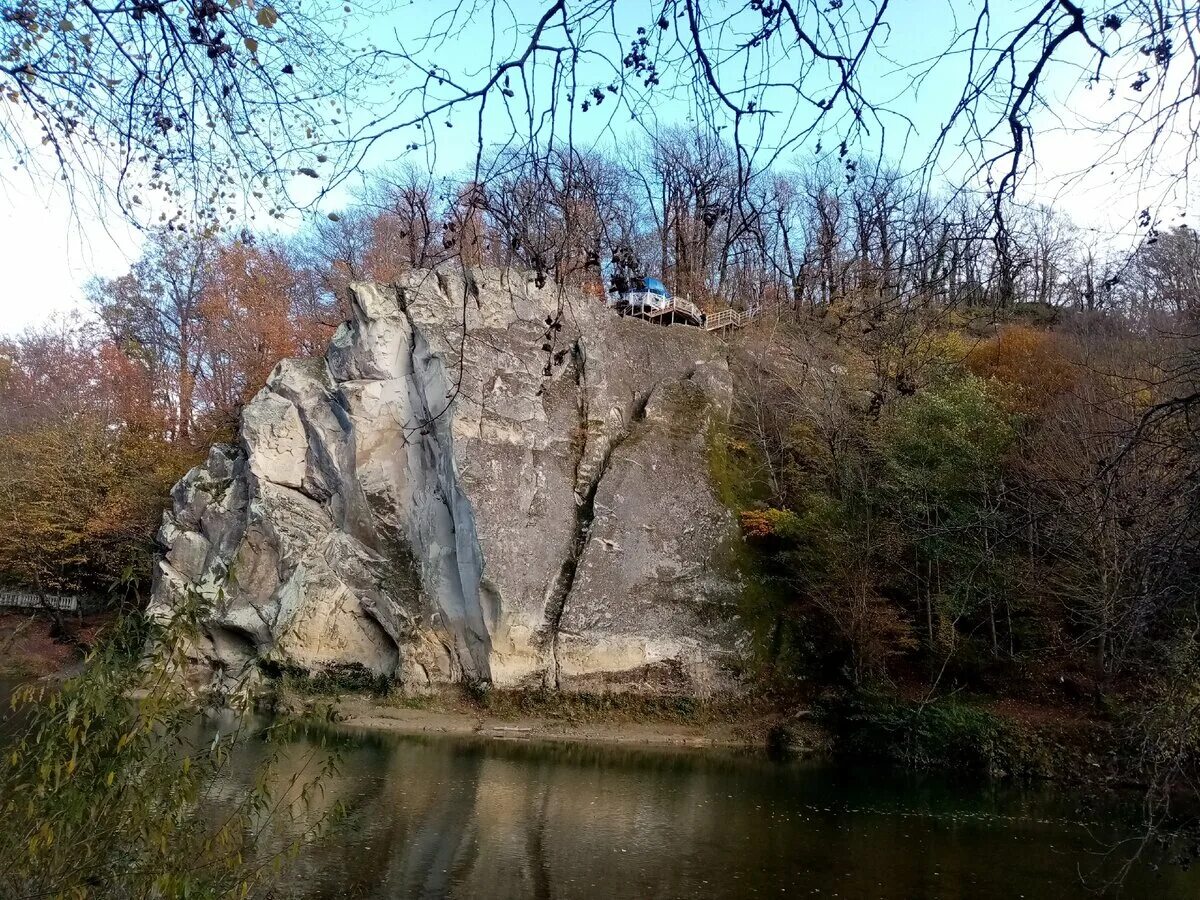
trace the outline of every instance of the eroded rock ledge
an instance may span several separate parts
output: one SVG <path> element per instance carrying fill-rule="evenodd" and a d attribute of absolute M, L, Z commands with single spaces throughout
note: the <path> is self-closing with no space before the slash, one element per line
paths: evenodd
<path fill-rule="evenodd" d="M 176 486 L 159 537 L 166 551 L 157 572 L 153 607 L 163 613 L 196 590 L 213 604 L 195 660 L 226 685 L 254 675 L 264 660 L 313 672 L 355 662 L 414 688 L 464 680 L 571 690 L 633 689 L 703 694 L 729 686 L 727 667 L 736 639 L 737 578 L 722 566 L 737 530 L 709 484 L 706 445 L 709 423 L 727 415 L 732 387 L 722 345 L 698 329 L 621 319 L 594 300 L 535 286 L 523 273 L 493 270 L 415 272 L 402 286 L 354 285 L 352 320 L 338 329 L 323 360 L 283 361 L 243 413 L 238 446 L 219 445 Z"/>

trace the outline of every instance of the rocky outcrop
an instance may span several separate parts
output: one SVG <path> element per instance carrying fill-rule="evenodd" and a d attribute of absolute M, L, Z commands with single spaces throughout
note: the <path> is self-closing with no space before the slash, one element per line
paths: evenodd
<path fill-rule="evenodd" d="M 737 579 L 720 564 L 737 530 L 709 484 L 706 444 L 709 425 L 727 414 L 732 384 L 720 341 L 698 329 L 621 319 L 598 303 L 506 270 L 417 272 L 398 287 L 359 284 L 352 288 L 353 319 L 337 329 L 324 359 L 281 362 L 243 413 L 238 446 L 218 446 L 176 486 L 159 537 L 166 551 L 157 570 L 153 607 L 162 615 L 191 595 L 205 597 L 210 608 L 195 658 L 223 681 L 243 679 L 270 663 L 315 670 L 355 663 L 414 688 L 453 680 L 578 689 L 640 689 L 702 693 L 727 686 L 727 667 L 736 638 Z"/>

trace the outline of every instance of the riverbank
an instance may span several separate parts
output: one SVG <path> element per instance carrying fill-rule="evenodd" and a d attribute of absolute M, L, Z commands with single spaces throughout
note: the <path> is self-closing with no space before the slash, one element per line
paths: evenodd
<path fill-rule="evenodd" d="M 712 748 L 762 750 L 767 747 L 772 721 L 713 722 L 691 725 L 666 721 L 632 722 L 598 722 L 559 720 L 536 717 L 501 717 L 476 711 L 448 708 L 420 708 L 379 705 L 366 698 L 356 697 L 337 701 L 334 705 L 339 723 L 349 727 L 403 734 L 470 736 L 501 740 L 544 741 L 634 746 L 708 749 Z"/>
<path fill-rule="evenodd" d="M 67 614 L 57 617 L 41 612 L 7 612 L 0 612 L 0 678 L 15 679 L 67 677 L 77 672 L 87 652 L 94 644 L 99 634 L 115 617 L 110 613 L 99 613 L 80 616 Z"/>
<path fill-rule="evenodd" d="M 1083 710 L 998 702 L 991 698 L 911 702 L 894 696 L 830 691 L 808 703 L 760 698 L 697 699 L 614 694 L 560 694 L 548 691 L 476 690 L 448 687 L 431 695 L 414 696 L 357 689 L 315 688 L 311 681 L 285 677 L 274 682 L 266 702 L 275 711 L 335 722 L 350 728 L 398 734 L 473 737 L 500 740 L 751 751 L 783 757 L 855 758 L 875 761 L 895 769 L 955 771 L 995 779 L 1023 779 L 1116 784 L 1139 781 L 1111 722 Z"/>
<path fill-rule="evenodd" d="M 374 695 L 367 693 L 307 693 L 289 685 L 277 686 L 270 700 L 274 709 L 333 721 L 345 727 L 398 734 L 478 737 L 498 740 L 598 744 L 621 746 L 743 750 L 752 751 L 784 750 L 793 755 L 826 754 L 830 749 L 828 733 L 814 722 L 767 703 L 744 700 L 700 700 L 622 695 L 564 695 L 546 692 L 492 690 L 481 693 L 449 688 L 424 696 Z"/>
<path fill-rule="evenodd" d="M 897 769 L 962 771 L 994 778 L 1029 778 L 1092 783 L 1135 783 L 1140 780 L 1111 720 L 1089 703 L 1032 703 L 992 697 L 950 697 L 934 701 L 904 696 L 902 692 L 871 694 L 828 688 L 809 698 L 750 697 L 701 699 L 624 693 L 566 694 L 540 690 L 474 689 L 450 685 L 430 694 L 406 695 L 386 680 L 355 667 L 313 678 L 281 671 L 268 678 L 261 703 L 268 710 L 333 722 L 349 728 L 383 733 L 655 748 L 720 749 L 805 757 L 842 757 L 871 759 Z M 55 636 L 51 618 L 0 614 L 0 678 L 65 677 L 79 670 L 84 650 L 108 620 L 98 616 L 72 623 L 72 634 Z"/>

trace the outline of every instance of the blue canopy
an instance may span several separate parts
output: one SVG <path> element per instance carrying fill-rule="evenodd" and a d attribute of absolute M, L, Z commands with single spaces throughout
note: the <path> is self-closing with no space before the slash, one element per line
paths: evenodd
<path fill-rule="evenodd" d="M 665 297 L 669 297 L 669 293 L 665 285 L 658 279 L 646 277 L 644 281 L 646 292 L 656 294 Z"/>

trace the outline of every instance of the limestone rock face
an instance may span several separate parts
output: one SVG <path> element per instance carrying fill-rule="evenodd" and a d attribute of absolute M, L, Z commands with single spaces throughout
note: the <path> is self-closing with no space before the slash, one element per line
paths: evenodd
<path fill-rule="evenodd" d="M 415 272 L 397 288 L 358 283 L 352 289 L 353 319 L 337 329 L 324 359 L 281 362 L 243 413 L 238 446 L 219 445 L 175 487 L 159 538 L 166 551 L 155 575 L 154 610 L 165 615 L 185 597 L 202 595 L 211 607 L 195 657 L 225 684 L 250 677 L 271 663 L 317 671 L 356 663 L 414 689 L 442 682 L 471 681 L 572 690 L 632 689 L 702 694 L 729 686 L 728 665 L 740 631 L 734 618 L 738 581 L 721 563 L 737 529 L 708 482 L 707 437 L 711 424 L 728 414 L 732 385 L 721 340 L 700 330 L 619 318 L 601 304 L 505 270 Z"/>

